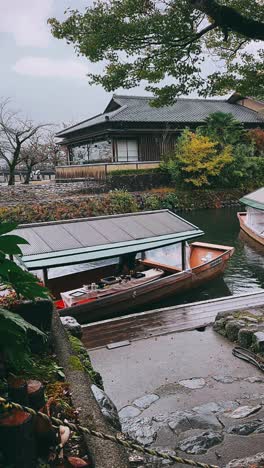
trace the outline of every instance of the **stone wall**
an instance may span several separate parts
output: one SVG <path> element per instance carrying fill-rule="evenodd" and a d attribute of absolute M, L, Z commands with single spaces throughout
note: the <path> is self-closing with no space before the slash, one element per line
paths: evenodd
<path fill-rule="evenodd" d="M 235 312 L 220 312 L 216 317 L 215 322 L 213 327 L 215 331 L 229 339 L 230 341 L 237 342 L 241 347 L 249 349 L 257 353 L 264 354 L 264 310 L 262 306 L 257 308 L 250 308 L 247 310 L 243 310 Z"/>
<path fill-rule="evenodd" d="M 52 329 L 52 335 L 53 343 L 59 362 L 64 369 L 65 375 L 71 391 L 71 397 L 74 407 L 79 409 L 79 424 L 94 430 L 112 435 L 116 435 L 116 430 L 109 422 L 109 420 L 103 412 L 100 406 L 100 398 L 107 398 L 102 390 L 97 387 L 97 394 L 94 389 L 95 385 L 80 359 L 77 352 L 72 346 L 69 340 L 68 335 L 61 322 L 58 314 L 54 310 Z M 98 438 L 85 435 L 84 440 L 85 445 L 88 452 L 93 461 L 93 465 L 97 468 L 129 468 L 129 463 L 128 456 L 124 448 L 107 440 L 102 441 Z"/>

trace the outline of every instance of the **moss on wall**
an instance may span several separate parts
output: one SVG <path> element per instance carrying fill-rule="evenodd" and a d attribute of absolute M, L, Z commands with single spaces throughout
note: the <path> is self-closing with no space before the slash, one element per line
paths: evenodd
<path fill-rule="evenodd" d="M 70 343 L 73 351 L 78 355 L 76 356 L 71 356 L 69 363 L 72 369 L 79 370 L 85 370 L 89 375 L 93 383 L 103 390 L 104 389 L 103 385 L 103 381 L 101 376 L 98 372 L 94 370 L 90 358 L 86 349 L 78 338 L 72 336 L 72 335 L 68 334 Z"/>

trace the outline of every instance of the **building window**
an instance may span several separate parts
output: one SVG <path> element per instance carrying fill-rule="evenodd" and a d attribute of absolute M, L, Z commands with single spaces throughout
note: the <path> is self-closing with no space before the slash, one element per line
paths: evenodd
<path fill-rule="evenodd" d="M 118 140 L 117 143 L 117 158 L 118 162 L 131 162 L 138 161 L 138 144 L 136 140 Z"/>

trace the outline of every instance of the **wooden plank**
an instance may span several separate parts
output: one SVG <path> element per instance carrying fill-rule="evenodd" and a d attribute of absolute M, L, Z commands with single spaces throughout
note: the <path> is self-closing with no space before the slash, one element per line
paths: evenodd
<path fill-rule="evenodd" d="M 264 305 L 264 290 L 254 292 L 194 303 L 149 311 L 89 324 L 82 327 L 83 331 L 83 343 L 89 349 L 93 349 L 107 346 L 108 344 L 125 341 L 133 341 L 170 333 L 174 333 L 198 328 L 202 326 L 206 326 L 213 323 L 216 315 L 220 311 L 236 310 Z"/>

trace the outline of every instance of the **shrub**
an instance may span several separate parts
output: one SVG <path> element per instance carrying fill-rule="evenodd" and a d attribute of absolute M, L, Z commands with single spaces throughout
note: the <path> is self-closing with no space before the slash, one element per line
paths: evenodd
<path fill-rule="evenodd" d="M 156 195 L 152 194 L 148 194 L 143 197 L 144 207 L 147 210 L 157 210 L 161 208 L 161 202 L 160 198 Z"/>
<path fill-rule="evenodd" d="M 252 171 L 257 175 L 257 169 L 255 166 L 256 162 L 256 158 L 253 159 L 254 151 L 254 146 L 249 144 L 242 143 L 234 146 L 232 150 L 233 160 L 230 165 L 224 167 L 220 174 L 218 179 L 214 181 L 214 187 L 241 187 L 249 178 Z"/>
<path fill-rule="evenodd" d="M 247 132 L 247 138 L 248 136 L 250 142 L 254 144 L 255 148 L 255 152 L 256 156 L 264 156 L 264 129 L 258 128 L 254 129 L 252 129 Z"/>
<path fill-rule="evenodd" d="M 179 205 L 179 199 L 176 193 L 174 192 L 170 192 L 165 195 L 162 200 L 162 208 L 168 209 L 173 211 L 176 210 Z"/>
<path fill-rule="evenodd" d="M 138 211 L 138 208 L 135 200 L 132 194 L 131 194 L 124 190 L 115 190 L 112 192 L 110 192 L 109 197 L 110 205 L 109 207 L 110 213 L 116 214 L 121 213 L 125 213 Z"/>
<path fill-rule="evenodd" d="M 193 133 L 186 129 L 182 134 L 178 141 L 176 150 L 175 159 L 168 162 L 167 167 L 173 181 L 178 182 L 181 178 L 184 182 L 184 183 L 193 187 L 202 187 L 206 185 L 210 185 L 213 179 L 219 175 L 225 166 L 229 164 L 233 161 L 232 152 L 232 146 L 230 145 L 219 151 L 217 148 L 217 143 L 211 140 L 206 136 L 201 135 L 198 133 Z"/>
<path fill-rule="evenodd" d="M 155 168 L 151 169 L 127 170 L 114 171 L 109 175 L 107 177 L 107 182 L 108 186 L 112 189 L 120 189 L 132 191 L 141 191 L 152 188 L 167 185 L 169 184 L 169 179 L 168 175 L 161 171 L 160 168 Z"/>
<path fill-rule="evenodd" d="M 159 173 L 160 171 L 159 167 L 156 167 L 156 168 L 130 169 L 132 170 L 127 169 L 121 170 L 115 170 L 110 172 L 107 176 L 107 178 L 111 178 L 116 176 L 127 175 L 135 175 Z"/>

